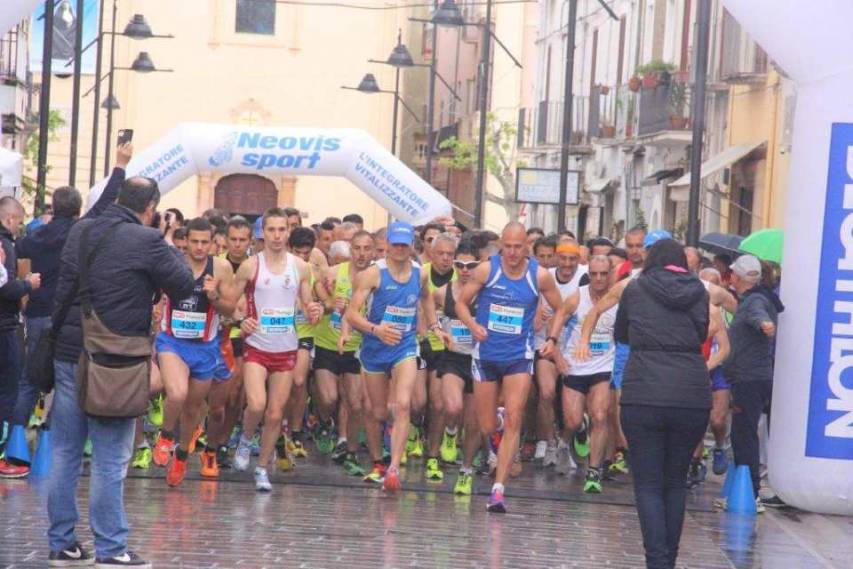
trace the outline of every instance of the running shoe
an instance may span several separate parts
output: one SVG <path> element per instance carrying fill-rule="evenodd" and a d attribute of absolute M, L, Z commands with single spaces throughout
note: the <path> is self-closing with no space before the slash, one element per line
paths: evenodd
<path fill-rule="evenodd" d="M 761 514 L 765 513 L 765 505 L 761 498 L 757 497 L 755 501 L 756 508 L 756 512 L 757 514 Z"/>
<path fill-rule="evenodd" d="M 342 439 L 337 442 L 337 444 L 331 454 L 330 458 L 335 462 L 341 465 L 345 459 L 348 452 L 347 439 Z"/>
<path fill-rule="evenodd" d="M 252 438 L 250 443 L 250 447 L 251 455 L 256 457 L 260 455 L 260 439 L 261 437 L 259 433 L 256 433 Z"/>
<path fill-rule="evenodd" d="M 449 464 L 455 463 L 458 458 L 458 433 L 450 434 L 445 430 L 442 439 L 440 450 L 440 456 L 442 461 Z"/>
<path fill-rule="evenodd" d="M 277 454 L 276 465 L 279 470 L 283 472 L 286 472 L 293 469 L 295 467 L 295 463 L 290 455 L 285 451 L 287 450 L 283 450 Z"/>
<path fill-rule="evenodd" d="M 776 495 L 769 498 L 762 498 L 761 501 L 762 504 L 767 507 L 778 508 L 783 508 L 788 507 L 788 504 L 786 503 Z"/>
<path fill-rule="evenodd" d="M 294 439 L 290 439 L 287 446 L 288 454 L 296 458 L 304 458 L 308 456 L 307 450 L 304 447 L 303 443 L 299 440 Z"/>
<path fill-rule="evenodd" d="M 217 454 L 217 463 L 221 471 L 223 469 L 227 470 L 232 468 L 232 465 L 227 446 L 223 445 L 218 448 Z"/>
<path fill-rule="evenodd" d="M 719 475 L 725 474 L 729 466 L 729 458 L 727 448 L 717 448 L 715 447 L 713 451 L 713 460 L 712 467 L 714 474 Z"/>
<path fill-rule="evenodd" d="M 176 452 L 173 460 L 167 472 L 166 479 L 167 484 L 172 487 L 177 487 L 182 483 L 186 475 L 187 469 L 187 457 L 180 458 Z"/>
<path fill-rule="evenodd" d="M 491 494 L 486 508 L 488 512 L 495 513 L 506 513 L 507 509 L 503 493 L 496 490 L 493 490 Z"/>
<path fill-rule="evenodd" d="M 694 488 L 704 482 L 705 477 L 707 472 L 707 468 L 702 460 L 693 458 L 690 464 L 686 484 L 687 489 Z"/>
<path fill-rule="evenodd" d="M 617 451 L 614 455 L 613 460 L 608 470 L 612 473 L 626 474 L 630 473 L 625 455 L 623 451 Z"/>
<path fill-rule="evenodd" d="M 243 472 L 248 469 L 251 458 L 251 453 L 250 442 L 241 436 L 234 458 L 233 465 L 235 470 Z"/>
<path fill-rule="evenodd" d="M 204 430 L 202 424 L 199 424 L 196 428 L 190 441 L 188 448 L 188 453 L 192 455 L 195 451 L 197 446 L 203 446 L 203 443 L 200 445 L 199 444 L 200 439 L 204 433 Z"/>
<path fill-rule="evenodd" d="M 402 488 L 399 476 L 399 470 L 395 467 L 389 467 L 385 474 L 383 481 L 383 490 L 387 492 L 398 492 Z"/>
<path fill-rule="evenodd" d="M 552 440 L 545 442 L 545 449 L 543 457 L 542 462 L 543 467 L 548 467 L 557 465 L 557 446 L 556 441 Z"/>
<path fill-rule="evenodd" d="M 152 460 L 152 450 L 146 446 L 144 447 L 140 447 L 135 450 L 131 464 L 132 468 L 139 469 L 147 469 L 150 467 Z"/>
<path fill-rule="evenodd" d="M 134 569 L 151 569 L 152 564 L 138 556 L 137 554 L 131 551 L 126 551 L 123 555 L 106 558 L 97 558 L 95 561 L 95 569 L 110 569 L 124 567 L 130 567 Z"/>
<path fill-rule="evenodd" d="M 423 442 L 419 428 L 413 425 L 410 428 L 407 442 L 406 453 L 409 456 L 413 458 L 419 458 L 423 456 L 424 450 Z"/>
<path fill-rule="evenodd" d="M 201 466 L 200 471 L 201 477 L 212 478 L 218 478 L 220 473 L 219 465 L 217 459 L 217 452 L 211 449 L 206 449 L 199 455 Z"/>
<path fill-rule="evenodd" d="M 536 447 L 536 443 L 532 441 L 525 441 L 522 446 L 520 451 L 521 453 L 521 461 L 528 462 L 533 460 L 535 456 Z"/>
<path fill-rule="evenodd" d="M 585 431 L 576 433 L 573 438 L 573 444 L 574 450 L 578 457 L 583 458 L 588 458 L 590 451 L 590 444 L 588 435 Z"/>
<path fill-rule="evenodd" d="M 163 396 L 160 394 L 149 402 L 148 422 L 157 427 L 162 427 L 164 415 L 163 404 Z"/>
<path fill-rule="evenodd" d="M 242 425 L 235 425 L 232 431 L 226 446 L 230 449 L 235 449 L 239 444 L 240 438 L 242 434 Z"/>
<path fill-rule="evenodd" d="M 442 481 L 444 477 L 444 472 L 441 470 L 438 458 L 428 458 L 426 465 L 426 476 L 428 480 L 438 481 Z"/>
<path fill-rule="evenodd" d="M 0 459 L 0 479 L 10 479 L 23 478 L 29 475 L 30 471 L 30 467 L 12 464 L 3 459 Z"/>
<path fill-rule="evenodd" d="M 539 440 L 536 445 L 534 456 L 534 460 L 542 460 L 545 458 L 548 445 L 548 442 L 544 440 Z"/>
<path fill-rule="evenodd" d="M 364 476 L 365 474 L 363 467 L 361 466 L 355 453 L 349 452 L 344 456 L 343 467 L 346 473 L 351 476 Z"/>
<path fill-rule="evenodd" d="M 561 474 L 568 474 L 573 470 L 577 469 L 577 465 L 572 456 L 570 446 L 561 439 L 559 442 L 556 452 L 556 458 L 555 471 Z"/>
<path fill-rule="evenodd" d="M 94 565 L 95 561 L 80 545 L 79 543 L 75 543 L 74 545 L 63 550 L 59 551 L 51 551 L 49 555 L 48 562 L 48 567 L 77 567 L 90 566 Z"/>
<path fill-rule="evenodd" d="M 264 492 L 269 492 L 272 490 L 272 486 L 269 480 L 267 469 L 257 466 L 254 471 L 255 487 L 257 491 Z"/>
<path fill-rule="evenodd" d="M 335 448 L 335 441 L 332 437 L 332 433 L 330 427 L 322 426 L 315 437 L 315 444 L 318 451 L 322 454 L 331 454 Z"/>
<path fill-rule="evenodd" d="M 371 482 L 381 484 L 386 472 L 386 468 L 384 464 L 375 462 L 371 471 L 362 479 L 366 482 Z"/>
<path fill-rule="evenodd" d="M 601 474 L 597 469 L 589 468 L 587 472 L 584 487 L 584 493 L 593 493 L 598 494 L 602 493 Z"/>
<path fill-rule="evenodd" d="M 154 464 L 160 467 L 165 467 L 168 463 L 176 444 L 174 440 L 168 438 L 161 433 L 160 433 L 155 443 L 154 448 L 152 453 L 152 457 Z"/>
<path fill-rule="evenodd" d="M 454 494 L 459 495 L 471 495 L 473 491 L 473 477 L 471 473 L 460 472 L 459 476 L 454 487 Z"/>

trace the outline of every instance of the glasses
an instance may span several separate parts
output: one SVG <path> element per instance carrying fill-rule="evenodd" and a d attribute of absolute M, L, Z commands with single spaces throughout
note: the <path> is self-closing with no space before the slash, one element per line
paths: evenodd
<path fill-rule="evenodd" d="M 456 269 L 463 270 L 473 270 L 481 263 L 478 261 L 465 262 L 461 261 L 454 261 L 454 265 Z"/>

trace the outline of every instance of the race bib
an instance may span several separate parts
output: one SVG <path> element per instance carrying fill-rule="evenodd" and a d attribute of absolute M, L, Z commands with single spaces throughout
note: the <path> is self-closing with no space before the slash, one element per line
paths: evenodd
<path fill-rule="evenodd" d="M 508 334 L 520 335 L 522 331 L 524 315 L 524 308 L 518 307 L 508 307 L 491 303 L 488 318 L 488 329 L 492 331 Z"/>
<path fill-rule="evenodd" d="M 340 332 L 341 330 L 342 318 L 342 314 L 336 310 L 331 313 L 330 318 L 330 325 L 333 330 Z"/>
<path fill-rule="evenodd" d="M 184 339 L 200 339 L 204 337 L 206 326 L 206 313 L 172 310 L 171 325 L 172 334 L 175 338 Z"/>
<path fill-rule="evenodd" d="M 295 333 L 295 316 L 293 308 L 283 308 L 279 309 L 273 308 L 266 308 L 261 311 L 259 322 L 260 324 L 261 332 L 265 334 L 276 335 L 291 334 Z"/>
<path fill-rule="evenodd" d="M 453 343 L 462 346 L 469 346 L 473 344 L 471 332 L 460 320 L 452 320 L 450 326 L 450 330 Z"/>
<path fill-rule="evenodd" d="M 590 342 L 590 352 L 592 356 L 600 356 L 605 354 L 610 348 L 611 336 L 608 334 L 593 333 Z"/>
<path fill-rule="evenodd" d="M 416 307 L 407 308 L 394 306 L 387 306 L 382 318 L 382 322 L 390 325 L 395 329 L 403 333 L 409 332 L 413 329 L 416 315 Z"/>

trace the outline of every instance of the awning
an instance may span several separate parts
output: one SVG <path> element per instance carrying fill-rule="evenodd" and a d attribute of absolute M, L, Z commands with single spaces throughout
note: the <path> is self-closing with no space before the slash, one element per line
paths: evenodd
<path fill-rule="evenodd" d="M 599 178 L 590 180 L 586 185 L 586 191 L 592 193 L 600 193 L 605 191 L 609 189 L 611 185 L 615 185 L 614 180 L 607 178 Z"/>
<path fill-rule="evenodd" d="M 702 163 L 700 178 L 704 178 L 727 167 L 748 155 L 754 150 L 763 145 L 767 141 L 760 142 L 742 145 L 731 146 Z M 690 182 L 690 173 L 688 172 L 675 181 L 669 184 L 670 188 L 682 186 L 689 186 Z"/>
<path fill-rule="evenodd" d="M 22 185 L 23 159 L 22 155 L 16 152 L 0 147 L 0 187 L 18 187 Z"/>
<path fill-rule="evenodd" d="M 660 184 L 662 180 L 679 176 L 684 172 L 683 168 L 678 167 L 678 168 L 665 169 L 659 170 L 648 176 L 641 181 L 641 186 L 655 186 Z"/>

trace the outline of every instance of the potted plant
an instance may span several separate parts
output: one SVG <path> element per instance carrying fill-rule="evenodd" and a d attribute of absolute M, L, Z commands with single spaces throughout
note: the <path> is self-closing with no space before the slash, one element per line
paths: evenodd
<path fill-rule="evenodd" d="M 670 125 L 673 130 L 682 130 L 686 128 L 688 120 L 685 116 L 686 92 L 686 83 L 674 81 L 670 83 L 669 91 L 669 95 Z"/>
<path fill-rule="evenodd" d="M 654 88 L 663 82 L 668 82 L 672 72 L 676 70 L 673 64 L 657 59 L 652 61 L 637 68 L 637 74 L 642 75 L 642 86 L 645 88 Z"/>
<path fill-rule="evenodd" d="M 599 89 L 600 95 L 604 96 L 608 95 L 610 91 L 610 87 L 606 85 L 599 85 Z"/>
<path fill-rule="evenodd" d="M 609 139 L 615 138 L 615 133 L 616 131 L 615 126 L 609 125 L 605 123 L 601 125 L 600 130 L 600 138 Z"/>
<path fill-rule="evenodd" d="M 634 74 L 629 80 L 628 83 L 628 87 L 630 91 L 634 92 L 638 92 L 642 85 L 642 81 L 639 75 Z"/>

